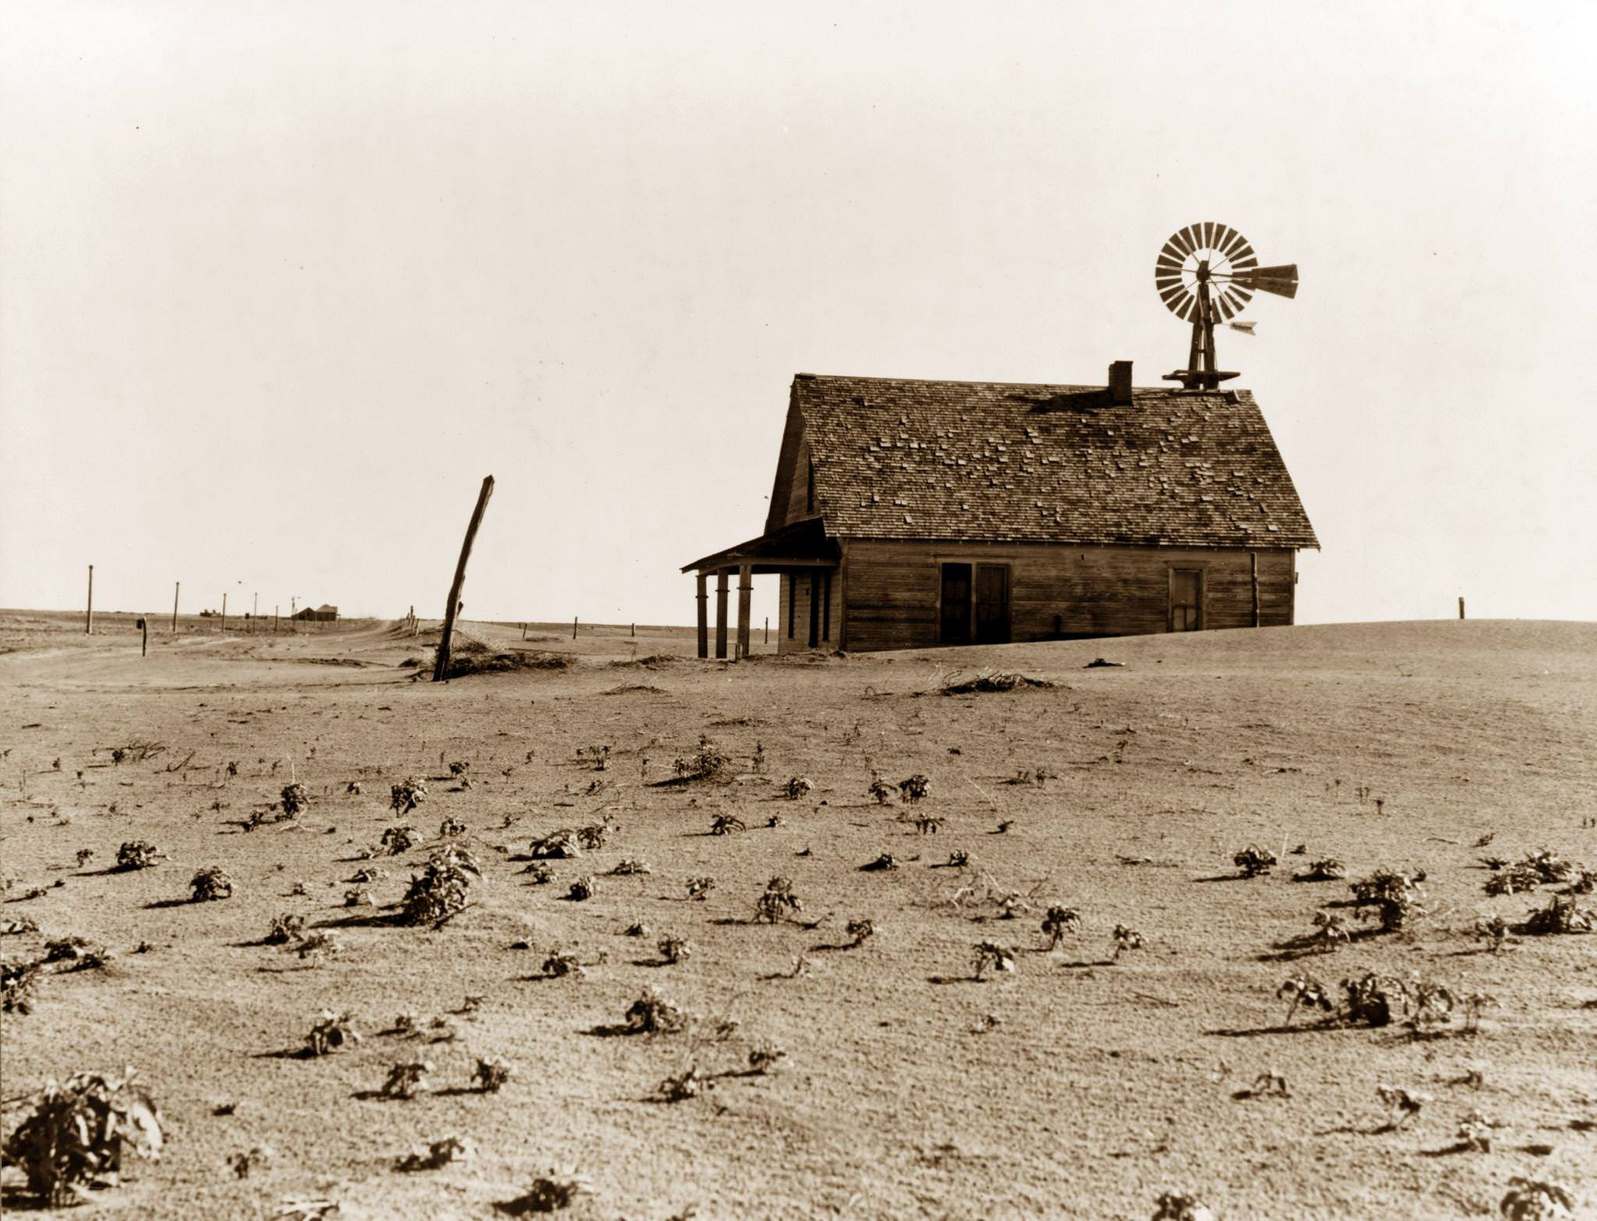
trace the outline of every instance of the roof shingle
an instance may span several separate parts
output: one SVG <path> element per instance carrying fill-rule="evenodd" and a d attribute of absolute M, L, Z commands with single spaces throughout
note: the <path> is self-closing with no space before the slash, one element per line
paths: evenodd
<path fill-rule="evenodd" d="M 1197 393 L 1158 388 L 1134 390 L 1130 405 L 1113 406 L 1105 387 L 920 380 L 798 374 L 793 395 L 815 470 L 816 508 L 835 537 L 1279 548 L 1318 547 L 1317 539 L 1259 408 L 1248 391 Z"/>

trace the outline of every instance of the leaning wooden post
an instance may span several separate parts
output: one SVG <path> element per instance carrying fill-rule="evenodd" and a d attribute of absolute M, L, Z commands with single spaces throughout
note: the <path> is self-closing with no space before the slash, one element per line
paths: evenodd
<path fill-rule="evenodd" d="M 173 611 L 172 616 L 172 632 L 176 633 L 178 625 L 178 614 L 179 598 L 181 582 L 175 582 Z"/>
<path fill-rule="evenodd" d="M 493 475 L 484 478 L 465 536 L 446 604 L 446 612 L 437 649 L 433 681 L 440 682 L 446 679 L 450 653 L 451 639 L 470 553 L 494 485 Z"/>
<path fill-rule="evenodd" d="M 224 591 L 221 602 L 221 614 L 220 631 L 225 635 L 227 598 L 227 592 Z"/>
<path fill-rule="evenodd" d="M 574 615 L 573 622 L 572 640 L 577 640 L 578 624 L 578 617 Z"/>
<path fill-rule="evenodd" d="M 1465 600 L 1463 596 L 1459 596 L 1458 601 L 1458 616 L 1460 620 L 1465 620 Z"/>
<path fill-rule="evenodd" d="M 752 580 L 752 566 L 744 563 L 739 570 L 737 643 L 736 654 L 738 661 L 747 658 L 750 654 L 750 631 Z"/>
<path fill-rule="evenodd" d="M 141 658 L 147 656 L 148 629 L 146 617 L 140 617 L 137 621 L 136 625 L 141 631 Z"/>
<path fill-rule="evenodd" d="M 707 577 L 702 571 L 696 574 L 697 628 L 697 655 L 701 660 L 708 657 Z"/>
<path fill-rule="evenodd" d="M 88 567 L 88 586 L 86 620 L 86 634 L 92 635 L 93 629 L 93 573 L 94 567 L 91 563 Z"/>
<path fill-rule="evenodd" d="M 726 570 L 719 570 L 717 575 L 716 603 L 717 607 L 715 657 L 724 660 L 727 656 L 727 616 L 728 594 L 728 576 Z"/>
<path fill-rule="evenodd" d="M 1252 608 L 1252 626 L 1257 627 L 1261 626 L 1260 590 L 1258 568 L 1258 556 L 1256 552 L 1250 552 Z"/>

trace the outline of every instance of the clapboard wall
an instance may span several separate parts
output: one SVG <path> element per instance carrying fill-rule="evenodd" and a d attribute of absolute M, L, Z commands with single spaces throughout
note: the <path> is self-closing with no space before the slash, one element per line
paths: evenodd
<path fill-rule="evenodd" d="M 1015 641 L 1160 633 L 1168 630 L 1172 569 L 1196 569 L 1203 572 L 1203 628 L 1208 629 L 1247 627 L 1253 624 L 1252 566 L 1248 550 L 1042 544 L 965 544 L 942 542 L 848 540 L 845 544 L 840 582 L 844 621 L 841 647 L 861 651 L 938 645 L 942 562 L 1003 563 L 1010 567 L 1011 639 Z M 1258 566 L 1260 625 L 1291 625 L 1294 613 L 1295 554 L 1291 549 L 1254 550 Z"/>

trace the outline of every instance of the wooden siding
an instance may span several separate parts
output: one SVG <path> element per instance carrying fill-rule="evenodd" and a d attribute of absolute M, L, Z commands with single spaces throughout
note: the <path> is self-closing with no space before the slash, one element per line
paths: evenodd
<path fill-rule="evenodd" d="M 1246 550 L 1021 544 L 973 544 L 850 540 L 845 553 L 843 580 L 834 582 L 834 595 L 846 581 L 847 597 L 845 636 L 848 649 L 861 651 L 938 645 L 941 562 L 1004 563 L 1010 566 L 1011 640 L 1162 633 L 1168 630 L 1171 569 L 1202 570 L 1202 625 L 1206 630 L 1252 626 L 1251 554 Z M 1295 554 L 1290 550 L 1258 550 L 1260 625 L 1286 625 L 1293 621 Z M 798 633 L 801 646 L 808 619 L 801 619 Z"/>
<path fill-rule="evenodd" d="M 774 625 L 777 629 L 778 653 L 805 651 L 809 648 L 810 602 L 810 576 L 807 571 L 795 574 L 783 573 L 780 578 L 779 621 Z M 818 622 L 821 638 L 817 647 L 829 651 L 839 647 L 843 610 L 843 591 L 838 569 L 831 571 L 831 606 L 829 619 L 824 610 Z M 788 630 L 790 607 L 792 611 L 793 635 L 789 639 Z M 823 592 L 825 588 L 827 570 L 819 571 Z"/>

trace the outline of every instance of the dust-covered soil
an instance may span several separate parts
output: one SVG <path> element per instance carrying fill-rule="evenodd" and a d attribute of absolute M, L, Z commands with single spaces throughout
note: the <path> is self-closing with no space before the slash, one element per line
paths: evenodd
<path fill-rule="evenodd" d="M 542 1176 L 584 1184 L 568 1216 L 1150 1217 L 1162 1192 L 1195 1195 L 1223 1218 L 1493 1215 L 1515 1175 L 1562 1184 L 1588 1210 L 1597 1199 L 1597 936 L 1513 934 L 1495 954 L 1473 930 L 1494 913 L 1512 927 L 1566 886 L 1489 896 L 1489 864 L 1544 849 L 1597 868 L 1597 624 L 1477 622 L 1312 627 L 865 656 L 698 662 L 690 632 L 584 635 L 468 623 L 486 652 L 573 652 L 570 667 L 537 666 L 431 684 L 429 639 L 388 624 L 337 624 L 294 635 L 155 629 L 145 659 L 129 618 L 103 617 L 93 638 L 66 616 L 0 614 L 0 930 L 7 963 L 42 957 L 46 941 L 78 936 L 111 951 L 103 967 L 45 964 L 29 1011 L 3 1014 L 4 1129 L 12 1131 L 47 1078 L 134 1064 L 161 1107 L 169 1143 L 93 1203 L 137 1217 L 273 1216 L 289 1201 L 333 1201 L 350 1217 L 494 1215 Z M 1335 1001 L 1364 972 L 1445 986 L 1457 1004 L 1439 1023 L 1352 1024 L 1277 994 L 1288 976 L 1315 976 Z M 465 908 L 436 927 L 401 923 L 409 880 L 446 841 L 469 851 Z M 1351 884 L 1383 868 L 1423 877 L 1411 926 L 1385 934 L 1351 905 Z M 635 1034 L 626 1014 L 649 988 L 685 1012 L 686 1030 Z M 322 1009 L 348 1013 L 361 1041 L 320 1057 L 301 1054 Z M 475 1147 L 470 1160 L 405 1172 L 395 1161 L 449 1136 Z M 988 672 L 1018 673 L 1053 684 L 958 695 L 942 689 Z M 533 862 L 533 840 L 595 825 L 579 856 Z M 432 1068 L 411 1100 L 383 1095 L 392 1066 L 424 1059 Z M 211 865 L 231 876 L 232 897 L 191 902 L 191 878 Z M 119 845 L 144 840 L 165 855 L 153 868 L 116 871 Z M 473 1087 L 478 1059 L 505 1061 L 512 1075 L 497 1093 Z M 1272 871 L 1245 879 L 1232 857 L 1250 844 L 1277 858 Z M 418 807 L 396 815 L 390 790 L 413 777 L 426 789 Z M 974 974 L 975 946 L 988 942 L 1015 966 Z M 1040 925 L 1054 906 L 1075 910 L 1051 950 Z M 1294 881 L 1324 857 L 1342 861 L 1343 880 Z M 284 946 L 265 941 L 279 915 L 303 921 Z M 773 878 L 788 879 L 794 903 L 758 903 Z M 413 826 L 416 844 L 389 855 L 384 831 Z M 1410 1117 L 1382 1102 L 1381 1086 L 1419 1099 Z M 309 803 L 282 819 L 283 789 L 297 783 Z M 18 1172 L 6 1170 L 6 1207 L 26 1206 Z M 1317 913 L 1348 935 L 1315 944 Z M 919 774 L 927 793 L 911 803 L 897 786 Z M 671 963 L 659 944 L 670 936 L 689 950 Z M 694 1069 L 684 1099 L 662 1085 Z M 298 953 L 319 932 L 334 948 Z"/>

